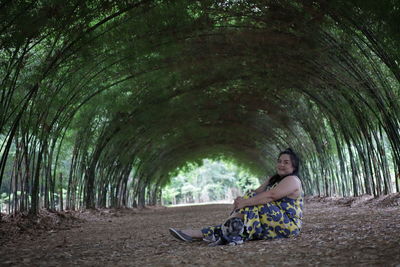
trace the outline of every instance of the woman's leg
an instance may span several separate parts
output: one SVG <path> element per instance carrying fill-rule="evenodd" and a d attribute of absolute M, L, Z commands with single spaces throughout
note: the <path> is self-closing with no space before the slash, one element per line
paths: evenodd
<path fill-rule="evenodd" d="M 193 230 L 189 229 L 185 230 L 180 230 L 173 228 L 169 228 L 169 231 L 171 235 L 178 239 L 182 241 L 189 242 L 196 241 L 194 240 L 199 240 L 202 238 L 202 234 L 201 231 L 197 230 Z"/>
<path fill-rule="evenodd" d="M 201 230 L 196 230 L 190 229 L 180 230 L 180 232 L 194 239 L 201 239 L 206 238 L 206 239 L 212 236 L 214 237 L 214 238 L 210 240 L 214 240 L 217 239 L 220 235 L 221 229 L 221 225 L 216 225 L 218 226 L 207 227 Z M 244 220 L 244 215 L 245 214 L 241 213 L 243 209 L 242 209 L 237 212 L 235 212 L 227 218 L 227 220 L 231 218 L 236 217 L 241 219 Z M 252 192 L 248 192 L 244 197 L 244 198 L 248 198 L 253 196 L 256 194 Z"/>
<path fill-rule="evenodd" d="M 193 238 L 196 239 L 201 239 L 203 238 L 203 234 L 202 234 L 201 230 L 196 230 L 188 229 L 184 229 L 186 230 L 182 230 L 180 231 L 187 235 L 188 235 Z"/>

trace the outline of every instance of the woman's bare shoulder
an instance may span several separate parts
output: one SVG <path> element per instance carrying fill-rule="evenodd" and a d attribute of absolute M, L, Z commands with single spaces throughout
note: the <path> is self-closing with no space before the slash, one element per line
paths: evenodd
<path fill-rule="evenodd" d="M 286 176 L 283 180 L 291 181 L 295 181 L 300 183 L 301 185 L 301 182 L 299 177 L 295 175 L 288 175 L 290 176 Z"/>
<path fill-rule="evenodd" d="M 295 175 L 290 175 L 286 177 L 282 180 L 286 180 L 289 183 L 293 185 L 294 184 L 298 185 L 297 186 L 297 190 L 300 190 L 302 186 L 302 185 L 301 181 L 299 177 Z"/>
<path fill-rule="evenodd" d="M 295 175 L 291 175 L 286 177 L 283 179 L 289 178 L 287 179 L 291 182 L 289 183 L 296 183 L 297 187 L 293 193 L 288 196 L 290 198 L 294 198 L 294 199 L 300 196 L 301 194 L 302 189 L 302 185 L 301 181 L 299 177 Z"/>

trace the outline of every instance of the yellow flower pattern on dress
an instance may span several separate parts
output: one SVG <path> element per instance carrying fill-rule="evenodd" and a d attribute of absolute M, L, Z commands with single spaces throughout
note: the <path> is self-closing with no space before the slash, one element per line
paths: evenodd
<path fill-rule="evenodd" d="M 240 213 L 244 214 L 244 222 L 247 234 L 246 238 L 250 240 L 257 239 L 270 239 L 295 236 L 299 234 L 302 224 L 303 197 L 301 196 L 295 199 L 284 197 L 284 198 L 261 205 L 250 206 L 240 209 Z M 252 191 L 244 196 L 245 199 L 252 197 L 256 194 Z"/>
<path fill-rule="evenodd" d="M 245 207 L 238 211 L 244 215 L 245 232 L 243 238 L 247 240 L 266 239 L 284 238 L 296 236 L 300 233 L 302 222 L 303 196 L 299 196 L 298 198 L 294 199 L 286 197 L 266 204 Z M 217 239 L 221 234 L 221 225 L 206 227 L 201 230 L 206 241 Z M 248 192 L 243 198 L 247 199 L 257 195 L 254 192 Z"/>

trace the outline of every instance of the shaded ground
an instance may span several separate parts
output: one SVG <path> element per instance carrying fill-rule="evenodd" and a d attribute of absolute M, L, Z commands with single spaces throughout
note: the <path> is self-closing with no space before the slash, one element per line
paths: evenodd
<path fill-rule="evenodd" d="M 79 219 L 67 214 L 42 214 L 40 223 L 30 225 L 22 223 L 23 219 L 13 223 L 0 223 L 0 266 L 67 266 L 74 265 L 97 266 L 179 266 L 186 265 L 215 266 L 259 264 L 266 265 L 307 265 L 400 266 L 400 194 L 378 199 L 368 197 L 340 199 L 326 198 L 309 198 L 306 202 L 304 225 L 301 235 L 293 239 L 283 239 L 272 241 L 252 241 L 239 246 L 208 247 L 204 242 L 189 243 L 179 242 L 169 235 L 168 227 L 186 228 L 192 226 L 198 228 L 206 225 L 220 223 L 230 211 L 230 205 L 214 205 L 168 208 L 152 208 L 139 211 L 132 209 L 74 214 Z"/>

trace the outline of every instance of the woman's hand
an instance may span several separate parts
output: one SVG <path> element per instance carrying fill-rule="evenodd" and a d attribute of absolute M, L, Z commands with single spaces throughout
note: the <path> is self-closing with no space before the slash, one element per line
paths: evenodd
<path fill-rule="evenodd" d="M 235 209 L 240 209 L 245 207 L 247 206 L 246 203 L 246 199 L 243 199 L 243 197 L 237 197 L 234 201 L 234 209 L 237 210 Z"/>
<path fill-rule="evenodd" d="M 236 197 L 238 198 L 234 199 L 233 208 L 235 211 L 237 209 L 237 205 L 240 200 L 244 198 L 240 197 Z"/>

